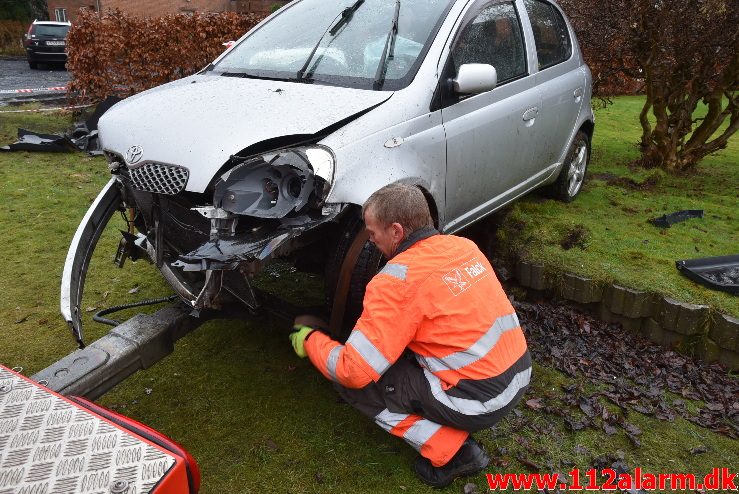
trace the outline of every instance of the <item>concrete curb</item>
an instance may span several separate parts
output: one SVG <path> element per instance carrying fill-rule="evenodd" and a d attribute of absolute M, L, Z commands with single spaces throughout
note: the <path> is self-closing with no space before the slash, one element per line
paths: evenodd
<path fill-rule="evenodd" d="M 733 371 L 739 370 L 739 319 L 713 311 L 708 306 L 683 303 L 665 296 L 611 284 L 604 285 L 588 278 L 569 273 L 554 273 L 542 264 L 518 261 L 514 270 L 516 280 L 521 286 L 542 292 L 549 296 L 558 297 L 585 306 L 607 322 L 620 323 L 624 328 L 641 334 L 652 341 L 671 349 L 694 356 L 709 362 L 717 361 Z"/>

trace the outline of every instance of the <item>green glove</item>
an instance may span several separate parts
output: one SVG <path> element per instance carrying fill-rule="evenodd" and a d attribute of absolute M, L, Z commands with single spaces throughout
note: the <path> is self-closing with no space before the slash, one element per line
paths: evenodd
<path fill-rule="evenodd" d="M 299 325 L 294 325 L 294 331 L 288 336 L 291 342 L 295 352 L 299 357 L 304 358 L 308 356 L 305 350 L 304 345 L 305 341 L 308 337 L 314 330 L 313 328 L 307 326 Z"/>

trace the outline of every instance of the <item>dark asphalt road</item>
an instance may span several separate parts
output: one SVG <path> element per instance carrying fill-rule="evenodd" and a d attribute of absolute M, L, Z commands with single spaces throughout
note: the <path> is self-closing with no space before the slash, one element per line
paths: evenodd
<path fill-rule="evenodd" d="M 0 59 L 0 90 L 29 89 L 64 86 L 69 82 L 70 77 L 67 71 L 60 65 L 39 65 L 39 70 L 31 70 L 26 60 L 22 58 L 20 59 Z M 17 97 L 17 95 L 0 93 L 0 99 L 5 99 Z"/>

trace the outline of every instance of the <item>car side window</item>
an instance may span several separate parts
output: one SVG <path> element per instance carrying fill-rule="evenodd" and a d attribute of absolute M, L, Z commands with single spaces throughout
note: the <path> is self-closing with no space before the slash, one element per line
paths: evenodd
<path fill-rule="evenodd" d="M 523 0 L 529 16 L 533 31 L 537 54 L 539 71 L 567 60 L 572 56 L 572 44 L 566 24 L 560 12 L 550 3 L 540 0 Z"/>
<path fill-rule="evenodd" d="M 456 75 L 463 64 L 476 63 L 489 64 L 495 67 L 497 73 L 498 85 L 522 76 L 527 73 L 526 64 L 525 47 L 518 15 L 513 2 L 496 2 L 485 7 L 463 28 L 452 51 L 452 59 Z"/>

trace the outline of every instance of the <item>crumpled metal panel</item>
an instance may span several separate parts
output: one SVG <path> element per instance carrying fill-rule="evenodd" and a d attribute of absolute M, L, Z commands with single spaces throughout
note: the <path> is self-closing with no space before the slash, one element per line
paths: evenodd
<path fill-rule="evenodd" d="M 110 424 L 99 417 L 53 394 L 47 390 L 0 367 L 0 494 L 102 494 L 106 493 L 137 494 L 150 492 L 175 464 L 175 458 L 146 443 L 139 438 Z"/>

